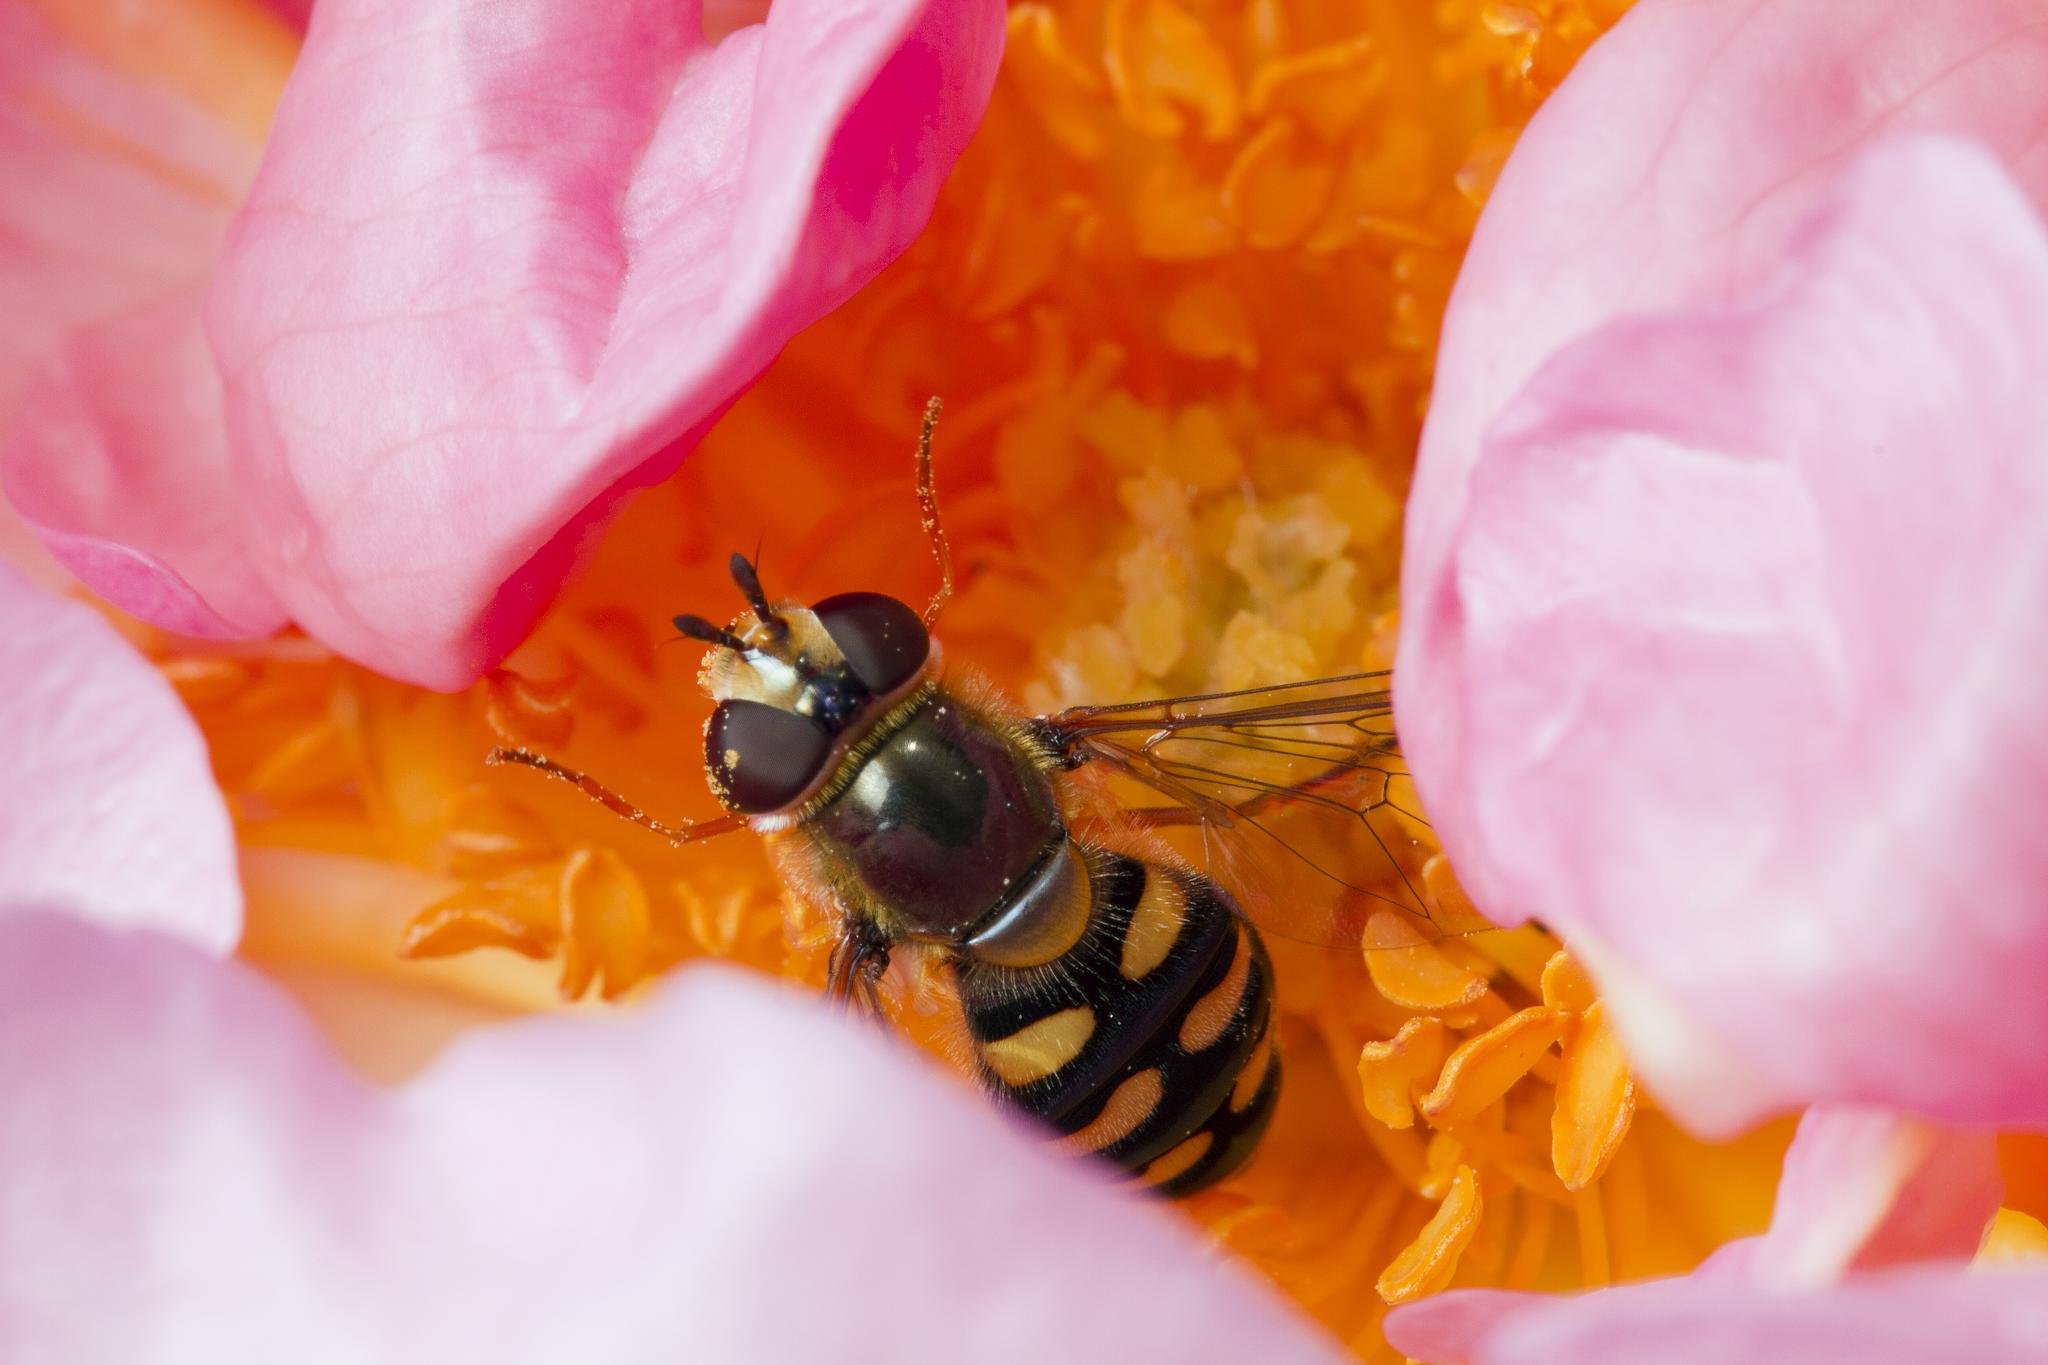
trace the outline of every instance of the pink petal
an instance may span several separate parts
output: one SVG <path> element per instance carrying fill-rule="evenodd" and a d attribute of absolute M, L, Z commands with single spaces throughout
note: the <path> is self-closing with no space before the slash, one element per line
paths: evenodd
<path fill-rule="evenodd" d="M 0 1093 L 31 1122 L 0 1124 L 0 1359 L 128 1362 L 145 1355 L 229 1364 L 286 1360 L 486 1362 L 1040 1362 L 1052 1341 L 1073 1361 L 1336 1362 L 1342 1353 L 1263 1289 L 1197 1247 L 1177 1217 L 1004 1123 L 973 1094 L 900 1048 L 773 988 L 722 969 L 685 970 L 638 1009 L 599 1019 L 535 1019 L 467 1036 L 403 1089 L 378 1092 L 343 1071 L 277 992 L 238 964 L 211 964 L 172 942 L 24 915 L 0 925 L 0 989 L 11 1023 L 0 1035 Z"/>
<path fill-rule="evenodd" d="M 1976 1253 L 2003 1194 L 1996 1139 L 1991 1133 L 1961 1133 L 1881 1110 L 1819 1106 L 1804 1114 L 1785 1161 L 1770 1229 L 1753 1243 L 1743 1270 L 1751 1278 L 1778 1285 L 1821 1285 L 1850 1272 L 1942 1260 L 1967 1263 Z"/>
<path fill-rule="evenodd" d="M 67 910 L 103 924 L 149 927 L 182 937 L 214 953 L 230 952 L 239 939 L 242 909 L 232 828 L 196 725 L 167 683 L 93 611 L 34 588 L 0 564 L 0 745 L 0 906 Z"/>
<path fill-rule="evenodd" d="M 517 641 L 623 492 L 659 479 L 796 331 L 840 303 L 913 240 L 989 96 L 1005 25 L 998 0 L 780 0 L 765 22 L 708 45 L 692 7 L 667 0 L 322 0 L 213 297 L 211 319 L 259 564 L 298 622 L 343 652 L 394 676 L 450 688 L 467 682 Z"/>
<path fill-rule="evenodd" d="M 79 15 L 61 32 L 24 5 L 0 3 L 0 180 L 10 188 L 0 199 L 0 490 L 69 570 L 106 598 L 172 629 L 199 635 L 260 635 L 286 619 L 243 552 L 228 467 L 218 379 L 201 328 L 202 293 L 234 206 L 255 169 L 258 143 L 165 87 L 133 79 L 84 43 L 122 35 L 123 19 Z M 265 80 L 260 44 L 251 55 L 251 82 Z M 242 97 L 238 90 L 218 90 L 219 102 Z"/>
<path fill-rule="evenodd" d="M 1461 1302 L 1490 1292 L 1458 1291 L 1392 1311 L 1385 1324 L 1394 1349 L 1437 1365 L 1642 1365 L 1729 1365 L 1918 1365 L 1949 1361 L 1986 1365 L 2029 1365 L 2048 1357 L 2048 1272 L 1961 1273 L 1947 1269 L 1866 1275 L 1826 1291 L 1789 1293 L 1723 1280 L 1678 1279 L 1648 1282 L 1569 1298 L 1522 1297 L 1516 1311 L 1493 1314 L 1491 1330 L 1472 1335 L 1463 1332 L 1474 1310 Z"/>
<path fill-rule="evenodd" d="M 1600 977 L 1653 1090 L 1699 1130 L 1728 1131 L 1772 1109 L 1814 1099 L 1883 1104 L 1961 1123 L 2048 1123 L 2048 912 L 2048 705 L 2048 405 L 2048 235 L 1993 160 L 1953 141 L 1907 138 L 1873 150 L 1790 248 L 1786 269 L 1746 301 L 1610 325 L 1553 359 L 1489 434 L 1448 568 L 1456 654 L 1403 658 L 1406 686 L 1459 718 L 1462 747 L 1409 742 L 1447 849 L 1489 907 L 1540 916 L 1560 929 Z"/>
<path fill-rule="evenodd" d="M 1530 123 L 1493 192 L 1463 264 L 1444 326 L 1422 449 L 1404 525 L 1403 604 L 1397 696 L 1403 742 L 1423 780 L 1433 823 L 1461 846 L 1475 844 L 1467 790 L 1432 777 L 1462 768 L 1466 721 L 1450 680 L 1468 667 L 1452 562 L 1484 433 L 1556 349 L 1619 316 L 1738 298 L 1779 269 L 1788 241 L 1876 135 L 1915 128 L 1972 136 L 2000 158 L 2037 206 L 2048 201 L 2048 12 L 2033 0 L 1757 0 L 1743 4 L 1642 0 L 1586 56 Z M 1481 905 L 1510 920 L 1526 912 L 1469 857 L 1459 874 Z"/>
<path fill-rule="evenodd" d="M 307 26 L 313 7 L 313 0 L 262 0 L 282 20 L 293 28 L 302 32 Z"/>
<path fill-rule="evenodd" d="M 1410 1358 L 1438 1365 L 1462 1365 L 1481 1360 L 1491 1338 L 1513 1320 L 1556 1310 L 1558 1306 L 1580 1300 L 1530 1292 L 1484 1289 L 1444 1291 L 1392 1309 L 1383 1322 L 1389 1344 Z"/>

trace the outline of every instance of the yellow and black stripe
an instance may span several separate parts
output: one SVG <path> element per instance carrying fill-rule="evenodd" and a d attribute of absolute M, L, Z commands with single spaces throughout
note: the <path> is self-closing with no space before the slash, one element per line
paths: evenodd
<path fill-rule="evenodd" d="M 1245 1161 L 1270 1121 L 1279 1090 L 1280 1066 L 1268 1031 L 1272 1013 L 1271 969 L 1263 944 L 1216 883 L 1199 873 L 1099 851 L 1088 856 L 1088 923 L 1056 959 L 1031 967 L 1004 966 L 970 954 L 959 965 L 960 992 L 983 1078 L 996 1094 L 1053 1124 L 1068 1145 L 1112 1160 L 1171 1196 L 1189 1193 L 1226 1176 Z"/>

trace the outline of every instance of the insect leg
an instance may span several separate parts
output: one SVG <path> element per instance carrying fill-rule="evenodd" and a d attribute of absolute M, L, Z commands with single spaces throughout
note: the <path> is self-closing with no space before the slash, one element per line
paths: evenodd
<path fill-rule="evenodd" d="M 491 766 L 514 764 L 526 766 L 576 787 L 586 795 L 615 814 L 663 837 L 674 847 L 745 828 L 744 816 L 730 815 L 707 821 L 672 825 L 656 820 L 585 773 L 568 767 L 533 751 L 522 748 L 501 747 L 493 750 L 484 761 Z"/>
<path fill-rule="evenodd" d="M 928 630 L 933 627 L 953 593 L 953 577 L 949 543 L 942 524 L 935 491 L 933 469 L 933 440 L 936 424 L 943 405 L 936 395 L 928 400 L 923 418 L 916 459 L 918 498 L 923 526 L 929 539 L 940 574 L 940 585 L 924 611 L 923 621 Z"/>
<path fill-rule="evenodd" d="M 890 965 L 891 945 L 889 938 L 873 921 L 850 916 L 841 922 L 840 936 L 831 953 L 825 996 L 850 1011 L 856 1008 L 878 1024 L 885 1018 L 878 984 Z"/>
<path fill-rule="evenodd" d="M 856 984 L 861 997 L 863 1006 L 869 1017 L 879 1023 L 885 1016 L 879 985 L 881 977 L 888 971 L 891 956 L 885 947 L 866 956 L 856 968 Z"/>
<path fill-rule="evenodd" d="M 1135 808 L 1121 812 L 1122 817 L 1141 830 L 1184 827 L 1203 824 L 1207 818 L 1204 812 L 1193 807 L 1176 805 Z"/>
<path fill-rule="evenodd" d="M 851 977 L 857 953 L 854 939 L 842 929 L 841 937 L 835 942 L 828 959 L 828 970 L 824 994 L 827 1000 L 844 1006 L 849 998 Z"/>

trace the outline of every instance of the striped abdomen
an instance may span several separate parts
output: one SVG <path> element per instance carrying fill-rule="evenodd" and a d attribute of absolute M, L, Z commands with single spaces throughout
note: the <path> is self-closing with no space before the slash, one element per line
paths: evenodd
<path fill-rule="evenodd" d="M 1224 1177 L 1245 1161 L 1271 1119 L 1281 1072 L 1268 1031 L 1272 1010 L 1271 970 L 1258 934 L 1236 916 L 1223 889 L 1198 873 L 1099 851 L 1089 855 L 1088 925 L 1068 950 L 1040 967 L 999 966 L 969 954 L 959 965 L 960 992 L 983 1076 L 995 1092 L 1064 1132 L 1070 1145 L 1105 1156 L 1173 1195 L 1189 1193 Z"/>

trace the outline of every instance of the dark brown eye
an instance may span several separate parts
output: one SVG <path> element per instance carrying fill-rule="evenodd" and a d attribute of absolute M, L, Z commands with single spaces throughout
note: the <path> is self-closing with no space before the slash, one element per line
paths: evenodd
<path fill-rule="evenodd" d="M 884 594 L 850 591 L 817 602 L 813 610 L 861 683 L 875 694 L 889 693 L 909 681 L 924 664 L 929 654 L 929 637 L 918 614 L 906 604 Z"/>
<path fill-rule="evenodd" d="M 806 717 L 752 700 L 728 700 L 717 705 L 706 735 L 706 762 L 731 808 L 746 814 L 766 813 L 790 805 L 817 779 L 830 755 L 832 740 L 823 728 Z"/>

